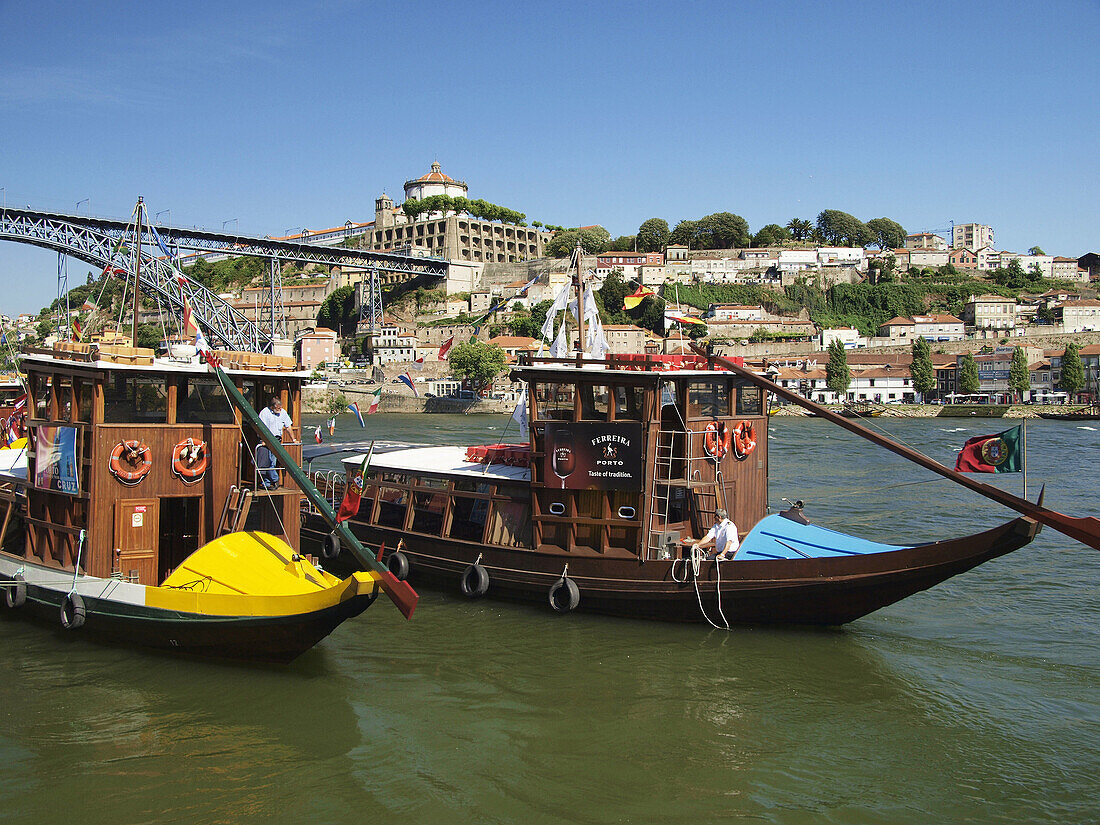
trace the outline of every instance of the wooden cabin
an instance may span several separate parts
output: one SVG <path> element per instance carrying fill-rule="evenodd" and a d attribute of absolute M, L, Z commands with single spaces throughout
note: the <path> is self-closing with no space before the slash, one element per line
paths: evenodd
<path fill-rule="evenodd" d="M 218 382 L 200 358 L 154 358 L 152 350 L 62 342 L 53 349 L 31 350 L 22 359 L 28 382 L 28 448 L 24 558 L 69 571 L 77 566 L 88 575 L 158 586 L 190 553 L 217 536 L 235 529 L 256 529 L 283 536 L 292 547 L 298 547 L 301 492 L 280 472 L 280 486 L 268 492 L 259 486 L 253 458 L 258 437 L 230 404 Z M 217 355 L 239 391 L 255 408 L 263 408 L 273 396 L 279 397 L 300 432 L 302 373 L 295 371 L 293 359 L 223 351 Z M 286 448 L 300 461 L 300 436 Z"/>
<path fill-rule="evenodd" d="M 705 359 L 688 356 L 612 356 L 605 369 L 593 369 L 549 363 L 518 368 L 513 375 L 528 384 L 531 443 L 531 498 L 534 548 L 572 553 L 635 556 L 644 561 L 677 558 L 682 550 L 681 539 L 703 536 L 714 521 L 715 509 L 725 508 L 743 535 L 763 517 L 767 508 L 767 424 L 761 390 L 725 372 L 710 370 Z M 589 465 L 588 475 L 575 481 L 557 473 L 555 451 L 564 437 L 567 450 L 581 450 L 576 462 Z M 747 456 L 737 453 L 735 430 L 753 434 Z M 605 458 L 609 447 L 617 456 Z"/>
<path fill-rule="evenodd" d="M 531 444 L 523 451 L 506 451 L 487 465 L 469 462 L 468 450 L 460 447 L 413 448 L 373 454 L 355 525 L 361 538 L 393 548 L 400 538 L 423 570 L 434 558 L 442 564 L 468 564 L 480 549 L 535 552 L 552 558 L 615 559 L 647 562 L 680 559 L 687 550 L 680 540 L 703 536 L 713 523 L 715 510 L 724 507 L 744 535 L 767 513 L 767 422 L 762 390 L 693 356 L 612 356 L 608 361 L 575 363 L 543 359 L 515 369 L 512 377 L 528 384 Z M 752 447 L 739 454 L 732 434 L 738 428 L 752 434 Z M 362 456 L 345 459 L 348 476 L 358 473 Z M 343 486 L 327 484 L 335 502 L 343 495 Z M 514 567 L 534 569 L 536 563 L 516 557 Z M 309 532 L 316 541 L 324 532 L 318 522 Z"/>

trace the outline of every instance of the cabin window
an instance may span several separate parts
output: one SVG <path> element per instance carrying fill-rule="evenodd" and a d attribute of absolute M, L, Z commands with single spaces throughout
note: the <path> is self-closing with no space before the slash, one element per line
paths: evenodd
<path fill-rule="evenodd" d="M 167 391 L 164 378 L 132 377 L 119 373 L 114 373 L 105 385 L 105 423 L 129 423 L 162 424 L 167 422 Z"/>
<path fill-rule="evenodd" d="M 608 416 L 609 402 L 609 389 L 605 386 L 582 384 L 579 388 L 581 400 L 581 420 L 592 421 L 606 421 Z"/>
<path fill-rule="evenodd" d="M 546 383 L 536 383 L 536 391 L 539 419 L 573 420 L 574 414 L 574 384 Z"/>
<path fill-rule="evenodd" d="M 35 374 L 33 378 L 32 386 L 34 405 L 34 418 L 41 420 L 49 420 L 49 405 L 51 397 L 50 375 Z"/>
<path fill-rule="evenodd" d="M 489 501 L 485 498 L 475 498 L 459 495 L 454 495 L 452 503 L 452 516 L 448 536 L 454 539 L 481 542 L 488 509 Z"/>
<path fill-rule="evenodd" d="M 239 389 L 244 399 L 253 409 L 258 411 L 261 407 L 257 407 L 256 398 L 256 385 L 255 381 L 245 380 L 240 384 Z"/>
<path fill-rule="evenodd" d="M 642 387 L 621 385 L 614 388 L 615 404 L 614 420 L 622 420 L 639 421 L 643 420 L 643 407 L 644 391 Z"/>
<path fill-rule="evenodd" d="M 412 496 L 413 518 L 411 529 L 414 532 L 423 533 L 437 536 L 441 534 L 448 495 L 444 490 L 446 486 L 445 482 L 433 480 L 421 480 L 420 485 L 421 489 L 414 490 Z"/>
<path fill-rule="evenodd" d="M 528 501 L 513 498 L 494 502 L 493 513 L 487 543 L 507 547 L 530 547 L 531 535 L 530 505 Z"/>
<path fill-rule="evenodd" d="M 53 381 L 54 395 L 57 400 L 57 405 L 52 417 L 59 421 L 73 421 L 72 398 L 72 378 L 55 375 Z"/>
<path fill-rule="evenodd" d="M 736 391 L 736 404 L 737 414 L 747 416 L 763 414 L 763 394 L 760 387 L 744 385 L 739 385 Z"/>
<path fill-rule="evenodd" d="M 77 379 L 76 384 L 77 410 L 75 420 L 91 423 L 93 417 L 94 399 L 94 383 L 91 381 Z"/>
<path fill-rule="evenodd" d="M 720 381 L 706 380 L 708 381 L 689 381 L 687 385 L 688 393 L 688 418 L 715 418 L 729 414 L 729 400 L 726 382 Z"/>
<path fill-rule="evenodd" d="M 378 508 L 377 525 L 396 528 L 403 528 L 408 504 L 408 490 L 387 487 L 384 482 L 378 486 Z M 393 474 L 384 474 L 384 480 L 387 475 Z"/>
<path fill-rule="evenodd" d="M 231 424 L 235 422 L 234 412 L 220 384 L 213 379 L 190 378 L 186 380 L 184 390 L 180 394 L 181 402 L 177 414 L 177 423 L 194 423 Z"/>

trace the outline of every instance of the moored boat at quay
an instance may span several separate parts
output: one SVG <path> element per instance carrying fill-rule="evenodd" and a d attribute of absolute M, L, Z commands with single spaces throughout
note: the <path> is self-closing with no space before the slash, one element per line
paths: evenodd
<path fill-rule="evenodd" d="M 22 357 L 29 390 L 27 427 L 31 444 L 22 463 L 10 462 L 0 469 L 0 505 L 5 510 L 0 535 L 0 583 L 8 615 L 32 615 L 66 631 L 135 646 L 160 647 L 198 655 L 286 662 L 313 646 L 344 621 L 360 614 L 391 586 L 381 564 L 339 579 L 298 550 L 302 496 L 319 498 L 298 466 L 300 440 L 289 435 L 285 446 L 261 425 L 252 407 L 278 397 L 296 422 L 300 414 L 302 374 L 290 359 L 244 353 L 214 352 L 207 363 L 198 357 L 155 359 L 151 350 L 61 342 L 50 350 L 32 350 Z M 261 443 L 278 456 L 277 483 L 267 490 L 260 482 L 265 462 L 256 458 Z M 362 547 L 350 541 L 350 551 L 364 557 Z"/>
<path fill-rule="evenodd" d="M 764 397 L 771 392 L 897 452 L 907 450 L 744 369 L 739 362 L 699 354 L 692 356 L 611 356 L 602 361 L 535 359 L 514 369 L 513 377 L 528 385 L 530 442 L 468 449 L 442 446 L 374 450 L 369 456 L 358 514 L 349 522 L 360 539 L 386 546 L 392 570 L 408 573 L 411 581 L 484 596 L 629 617 L 714 623 L 843 624 L 1029 543 L 1043 522 L 1093 545 L 1097 543 L 1095 519 L 1072 519 L 965 477 L 919 454 L 905 456 L 1021 512 L 1022 516 L 972 535 L 931 543 L 909 535 L 896 545 L 873 542 L 811 524 L 798 503 L 779 514 L 767 514 L 768 447 Z M 742 544 L 732 561 L 714 561 L 692 552 L 692 545 L 714 522 L 719 507 L 742 529 Z M 318 540 L 325 530 L 306 515 L 304 540 Z M 359 475 L 364 455 L 344 458 L 347 477 Z M 326 479 L 334 501 L 343 497 L 342 478 Z"/>

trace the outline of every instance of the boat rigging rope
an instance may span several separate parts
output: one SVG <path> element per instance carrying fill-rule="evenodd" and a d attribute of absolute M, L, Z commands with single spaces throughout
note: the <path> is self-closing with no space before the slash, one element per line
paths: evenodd
<path fill-rule="evenodd" d="M 73 582 L 68 594 L 71 595 L 76 592 L 76 586 L 80 568 L 80 562 L 82 554 L 82 550 L 85 539 L 85 530 L 81 529 L 79 533 L 78 550 L 74 571 Z"/>
<path fill-rule="evenodd" d="M 249 444 L 247 439 L 243 431 L 243 423 L 239 423 L 238 428 L 241 434 L 241 440 L 246 450 L 252 459 L 254 468 L 258 474 L 260 469 L 257 462 L 256 453 Z M 274 497 L 270 496 L 264 496 L 270 505 L 278 523 L 283 536 L 287 536 L 287 532 L 280 515 L 279 508 L 275 506 Z M 219 380 L 218 385 L 222 390 L 228 404 L 231 409 L 233 406 L 232 401 L 224 387 Z"/>

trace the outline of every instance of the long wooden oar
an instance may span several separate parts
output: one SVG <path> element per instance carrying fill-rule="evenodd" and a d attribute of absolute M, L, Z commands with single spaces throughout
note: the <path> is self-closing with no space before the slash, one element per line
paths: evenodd
<path fill-rule="evenodd" d="M 364 568 L 380 573 L 382 589 L 407 619 L 411 618 L 418 601 L 418 595 L 408 583 L 397 579 L 387 566 L 366 551 L 345 523 L 337 523 L 336 514 L 327 500 L 316 488 L 305 472 L 284 449 L 282 443 L 263 425 L 254 409 L 243 397 L 221 368 L 213 354 L 206 351 L 204 355 L 233 405 L 238 409 L 305 495 L 318 510 L 330 527 L 341 539 L 343 544 Z"/>
<path fill-rule="evenodd" d="M 699 355 L 711 358 L 733 373 L 766 390 L 894 453 L 1049 527 L 1100 551 L 1100 519 L 1092 517 L 1073 517 L 1046 508 L 987 484 L 979 482 L 916 451 L 868 429 L 834 412 L 740 366 L 727 358 L 710 355 L 698 345 L 692 344 L 692 349 Z"/>

